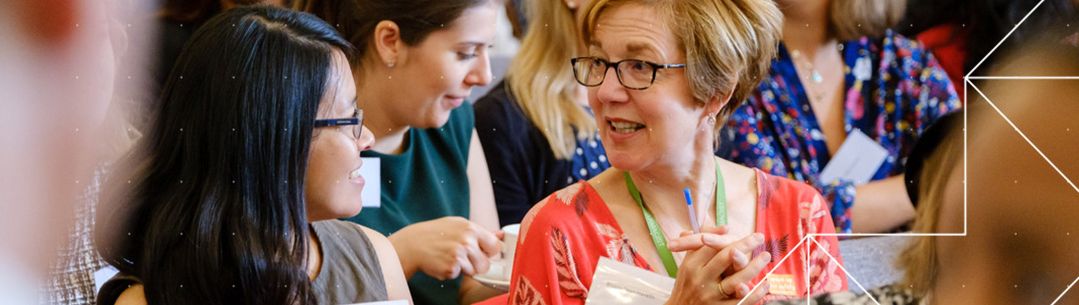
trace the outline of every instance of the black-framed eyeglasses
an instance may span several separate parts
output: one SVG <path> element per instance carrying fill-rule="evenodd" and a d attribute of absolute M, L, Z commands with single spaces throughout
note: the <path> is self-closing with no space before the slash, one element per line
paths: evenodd
<path fill-rule="evenodd" d="M 352 126 L 352 132 L 355 138 L 359 140 L 362 135 L 364 115 L 362 109 L 356 109 L 353 118 L 321 119 L 315 120 L 314 125 L 315 128 L 342 126 Z"/>
<path fill-rule="evenodd" d="M 571 59 L 574 75 L 577 82 L 584 86 L 591 87 L 600 86 L 603 82 L 609 68 L 613 67 L 621 85 L 626 88 L 636 90 L 645 90 L 653 84 L 658 70 L 663 69 L 685 68 L 686 64 L 661 64 L 635 59 L 628 59 L 613 63 L 607 61 L 596 57 L 580 57 Z"/>

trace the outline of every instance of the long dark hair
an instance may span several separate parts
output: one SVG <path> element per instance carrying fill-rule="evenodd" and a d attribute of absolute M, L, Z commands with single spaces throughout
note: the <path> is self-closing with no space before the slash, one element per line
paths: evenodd
<path fill-rule="evenodd" d="M 333 53 L 339 50 L 349 57 L 353 48 L 329 25 L 309 14 L 265 6 L 254 6 L 229 10 L 211 19 L 192 36 L 166 83 L 149 130 L 117 174 L 111 178 L 98 217 L 95 243 L 102 256 L 124 273 L 136 276 L 143 283 L 148 304 L 315 304 L 306 270 L 308 230 L 304 196 L 305 173 L 316 114 L 332 72 Z"/>
<path fill-rule="evenodd" d="M 393 21 L 400 29 L 401 40 L 407 45 L 413 46 L 421 42 L 432 32 L 449 26 L 467 9 L 491 2 L 502 3 L 502 0 L 292 0 L 294 7 L 316 15 L 333 25 L 355 46 L 361 56 L 367 51 L 368 45 L 373 36 L 376 25 L 383 20 Z"/>

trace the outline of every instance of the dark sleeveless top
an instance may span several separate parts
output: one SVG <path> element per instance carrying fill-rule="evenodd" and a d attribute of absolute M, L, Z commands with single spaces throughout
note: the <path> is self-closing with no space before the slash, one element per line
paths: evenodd
<path fill-rule="evenodd" d="M 388 299 L 385 282 L 378 258 L 373 246 L 359 225 L 339 220 L 328 220 L 311 223 L 312 227 L 319 240 L 322 256 L 322 265 L 319 273 L 312 283 L 312 291 L 321 305 L 349 304 L 365 302 L 384 301 Z M 123 291 L 133 284 L 140 283 L 139 279 L 130 275 L 118 274 L 105 283 L 98 295 L 97 304 L 104 305 L 113 305 Z"/>

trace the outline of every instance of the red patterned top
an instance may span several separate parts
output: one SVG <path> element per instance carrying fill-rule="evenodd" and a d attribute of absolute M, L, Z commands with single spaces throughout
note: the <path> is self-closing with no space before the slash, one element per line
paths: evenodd
<path fill-rule="evenodd" d="M 509 294 L 509 304 L 584 304 L 599 258 L 606 257 L 649 270 L 655 270 L 635 251 L 604 201 L 587 181 L 582 181 L 557 192 L 535 206 L 523 221 L 527 229 L 518 241 Z M 835 232 L 831 217 L 818 192 L 809 185 L 784 178 L 768 175 L 758 170 L 756 174 L 761 191 L 756 216 L 756 231 L 765 235 L 765 243 L 758 251 L 770 251 L 774 260 L 752 281 L 753 285 L 763 280 L 767 271 L 779 266 L 769 277 L 771 291 L 767 299 L 784 299 L 805 296 L 807 275 L 814 294 L 847 290 L 846 278 L 838 266 L 842 264 L 836 236 L 817 236 L 801 244 L 807 233 L 830 234 Z M 809 258 L 809 274 L 806 274 L 806 254 Z"/>

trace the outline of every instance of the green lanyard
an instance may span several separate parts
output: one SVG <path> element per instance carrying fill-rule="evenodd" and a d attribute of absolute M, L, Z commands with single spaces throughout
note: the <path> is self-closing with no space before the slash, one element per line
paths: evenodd
<path fill-rule="evenodd" d="M 667 245 L 667 241 L 665 235 L 652 214 L 644 205 L 643 199 L 640 193 L 628 172 L 624 172 L 624 176 L 627 187 L 631 195 L 641 209 L 644 215 L 645 221 L 654 244 L 668 274 L 672 278 L 676 277 L 678 268 L 672 254 Z M 727 221 L 726 200 L 723 180 L 718 163 L 716 166 L 716 198 L 715 200 L 716 226 L 726 225 Z"/>

